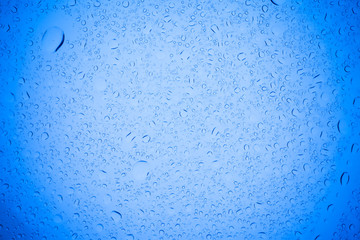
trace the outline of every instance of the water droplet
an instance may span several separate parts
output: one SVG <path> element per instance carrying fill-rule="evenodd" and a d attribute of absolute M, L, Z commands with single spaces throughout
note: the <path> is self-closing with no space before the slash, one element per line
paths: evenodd
<path fill-rule="evenodd" d="M 129 7 L 129 1 L 123 1 L 122 4 L 123 7 L 125 8 Z"/>
<path fill-rule="evenodd" d="M 262 8 L 262 10 L 265 14 L 268 10 L 268 6 L 267 5 L 263 5 Z"/>
<path fill-rule="evenodd" d="M 285 3 L 285 0 L 271 0 L 272 3 L 277 6 L 282 5 Z"/>
<path fill-rule="evenodd" d="M 65 35 L 63 31 L 63 30 L 58 27 L 51 27 L 45 31 L 42 37 L 42 45 L 43 49 L 47 52 L 57 52 L 63 44 L 65 39 Z"/>
<path fill-rule="evenodd" d="M 133 234 L 127 234 L 126 239 L 127 240 L 134 240 L 135 238 Z"/>
<path fill-rule="evenodd" d="M 348 172 L 343 172 L 340 178 L 340 183 L 341 185 L 345 185 L 349 183 L 350 177 L 350 176 Z"/>
<path fill-rule="evenodd" d="M 150 136 L 146 135 L 145 134 L 142 138 L 142 140 L 145 144 L 146 143 L 150 142 L 151 138 Z"/>
<path fill-rule="evenodd" d="M 121 212 L 120 214 L 118 211 L 112 211 L 111 213 L 111 217 L 114 222 L 116 223 L 120 222 L 120 221 L 122 218 Z"/>
<path fill-rule="evenodd" d="M 100 7 L 101 5 L 101 4 L 98 0 L 96 1 L 95 1 L 93 5 L 95 6 L 93 7 Z"/>
<path fill-rule="evenodd" d="M 43 140 L 47 140 L 49 138 L 49 134 L 47 132 L 43 132 L 41 135 L 41 139 Z"/>
<path fill-rule="evenodd" d="M 97 224 L 96 226 L 96 230 L 99 232 L 103 231 L 104 230 L 104 226 L 101 224 Z"/>
<path fill-rule="evenodd" d="M 145 180 L 149 172 L 149 165 L 147 161 L 138 161 L 133 167 L 132 171 L 132 175 L 135 181 L 141 181 Z"/>

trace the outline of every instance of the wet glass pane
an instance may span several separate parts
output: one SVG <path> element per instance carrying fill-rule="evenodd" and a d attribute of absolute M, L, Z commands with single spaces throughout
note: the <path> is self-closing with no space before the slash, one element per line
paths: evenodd
<path fill-rule="evenodd" d="M 274 0 L 149 1 L 71 0 L 44 1 L 2 0 L 0 4 L 0 239 L 41 239 L 115 240 L 132 239 L 302 239 L 307 240 L 360 239 L 360 1 Z"/>

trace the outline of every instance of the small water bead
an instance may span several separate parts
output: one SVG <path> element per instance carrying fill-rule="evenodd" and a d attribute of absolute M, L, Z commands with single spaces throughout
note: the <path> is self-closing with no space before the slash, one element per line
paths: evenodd
<path fill-rule="evenodd" d="M 96 226 L 96 230 L 99 232 L 103 231 L 104 230 L 104 226 L 101 224 L 97 224 Z"/>
<path fill-rule="evenodd" d="M 43 132 L 41 135 L 41 139 L 44 140 L 50 139 L 49 138 L 49 134 L 47 132 Z"/>
<path fill-rule="evenodd" d="M 122 5 L 124 8 L 128 8 L 130 4 L 129 1 L 124 1 L 123 0 Z"/>

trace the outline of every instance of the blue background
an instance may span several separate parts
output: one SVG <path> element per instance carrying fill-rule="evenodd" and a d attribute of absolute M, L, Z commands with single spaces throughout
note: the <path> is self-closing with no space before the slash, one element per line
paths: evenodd
<path fill-rule="evenodd" d="M 232 239 L 360 239 L 360 111 L 360 3 L 356 1 L 266 0 L 256 1 L 112 1 L 65 0 L 61 1 L 0 1 L 0 239 L 9 239 Z"/>

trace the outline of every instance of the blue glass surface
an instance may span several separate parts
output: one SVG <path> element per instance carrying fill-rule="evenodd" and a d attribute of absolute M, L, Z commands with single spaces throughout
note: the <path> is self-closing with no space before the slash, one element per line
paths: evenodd
<path fill-rule="evenodd" d="M 360 239 L 360 1 L 272 0 L 151 1 L 69 0 L 57 1 L 1 0 L 0 8 L 0 239 L 32 239 L 36 240 L 69 239 L 87 240 L 160 239 L 317 239 Z"/>

